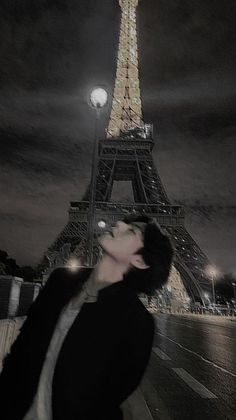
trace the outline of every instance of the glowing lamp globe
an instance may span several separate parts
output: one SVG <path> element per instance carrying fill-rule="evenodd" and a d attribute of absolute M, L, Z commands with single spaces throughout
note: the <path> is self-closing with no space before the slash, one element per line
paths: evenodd
<path fill-rule="evenodd" d="M 91 93 L 90 94 L 90 100 L 91 106 L 98 109 L 103 107 L 106 105 L 108 97 L 106 90 L 100 87 L 93 89 Z"/>
<path fill-rule="evenodd" d="M 98 227 L 102 229 L 104 229 L 106 226 L 106 222 L 104 220 L 100 220 L 98 223 Z"/>

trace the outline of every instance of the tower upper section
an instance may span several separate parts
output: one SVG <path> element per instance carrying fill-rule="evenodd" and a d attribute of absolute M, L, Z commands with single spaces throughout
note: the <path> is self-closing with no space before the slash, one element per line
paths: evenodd
<path fill-rule="evenodd" d="M 134 128 L 143 126 L 142 115 L 142 110 L 140 94 L 138 67 L 137 41 L 136 18 L 136 8 L 138 4 L 138 0 L 118 0 L 122 11 L 120 29 L 118 54 L 116 75 L 111 114 L 107 132 L 107 137 L 117 137 L 122 133 Z"/>

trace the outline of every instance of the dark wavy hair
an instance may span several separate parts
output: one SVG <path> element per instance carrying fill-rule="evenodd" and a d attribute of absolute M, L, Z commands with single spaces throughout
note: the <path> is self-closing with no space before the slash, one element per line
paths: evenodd
<path fill-rule="evenodd" d="M 161 288 L 167 281 L 169 274 L 174 254 L 173 247 L 169 238 L 162 230 L 158 223 L 153 219 L 145 215 L 136 215 L 132 216 L 128 216 L 122 220 L 124 223 L 131 224 L 137 222 L 147 223 L 144 225 L 143 238 L 143 247 L 139 249 L 136 253 L 142 256 L 144 261 L 150 268 L 144 269 L 139 269 L 135 267 L 131 268 L 124 276 L 123 280 L 133 289 L 138 293 L 144 293 L 150 295 L 156 290 Z"/>

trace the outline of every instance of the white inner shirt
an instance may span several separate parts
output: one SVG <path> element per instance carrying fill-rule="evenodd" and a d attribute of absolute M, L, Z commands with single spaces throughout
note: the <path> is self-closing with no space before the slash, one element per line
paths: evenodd
<path fill-rule="evenodd" d="M 80 292 L 80 293 L 71 299 L 63 308 L 60 314 L 51 339 L 42 368 L 39 380 L 38 387 L 31 406 L 22 420 L 52 420 L 52 380 L 57 359 L 64 340 L 76 317 L 80 311 L 84 302 L 96 302 L 99 290 L 110 285 L 112 283 L 99 282 L 95 282 L 93 272 Z"/>

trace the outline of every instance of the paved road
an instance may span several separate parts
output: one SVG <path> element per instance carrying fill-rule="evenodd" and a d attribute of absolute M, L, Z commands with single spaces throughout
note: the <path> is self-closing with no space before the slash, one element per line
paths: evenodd
<path fill-rule="evenodd" d="M 190 420 L 236 420 L 236 323 L 223 318 L 215 319 L 210 318 L 167 315 L 155 315 L 156 329 L 153 351 L 148 368 L 140 388 L 143 396 L 143 406 L 147 404 L 145 417 L 140 418 L 138 414 L 134 416 L 134 420 Z M 136 393 L 136 402 L 138 398 Z"/>

